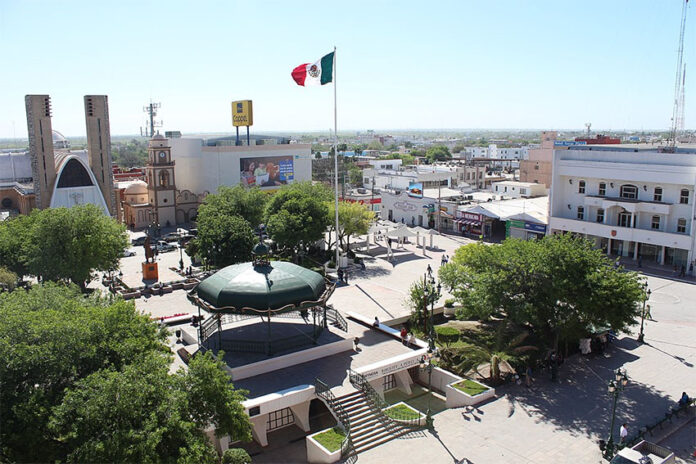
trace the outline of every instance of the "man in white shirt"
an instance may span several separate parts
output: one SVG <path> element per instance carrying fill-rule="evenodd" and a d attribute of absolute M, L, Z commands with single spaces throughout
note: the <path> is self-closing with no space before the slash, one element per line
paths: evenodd
<path fill-rule="evenodd" d="M 620 428 L 620 442 L 623 443 L 624 443 L 627 437 L 628 433 L 627 428 L 627 424 L 625 423 L 624 422 Z"/>

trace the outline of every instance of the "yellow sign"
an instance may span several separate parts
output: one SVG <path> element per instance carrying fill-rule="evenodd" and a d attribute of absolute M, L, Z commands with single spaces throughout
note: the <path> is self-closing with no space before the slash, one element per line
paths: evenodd
<path fill-rule="evenodd" d="M 249 126 L 253 125 L 253 115 L 252 100 L 243 100 L 241 101 L 234 101 L 231 103 L 232 113 L 232 118 L 233 126 Z"/>

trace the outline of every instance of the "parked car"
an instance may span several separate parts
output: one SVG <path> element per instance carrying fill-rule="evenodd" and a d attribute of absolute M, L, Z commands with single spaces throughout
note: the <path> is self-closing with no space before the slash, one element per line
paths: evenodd
<path fill-rule="evenodd" d="M 176 242 L 180 239 L 181 235 L 177 232 L 170 232 L 172 233 L 168 233 L 162 237 L 162 241 L 163 240 L 167 242 Z"/>
<path fill-rule="evenodd" d="M 136 255 L 136 253 L 134 251 L 130 250 L 124 250 L 123 254 L 122 252 L 122 257 L 131 257 Z"/>
<path fill-rule="evenodd" d="M 146 236 L 143 236 L 133 239 L 131 242 L 133 246 L 142 246 L 145 244 Z"/>
<path fill-rule="evenodd" d="M 178 248 L 177 246 L 172 244 L 165 241 L 161 241 L 157 242 L 156 247 L 158 253 L 163 253 L 176 250 Z"/>
<path fill-rule="evenodd" d="M 193 236 L 195 236 L 194 237 L 198 235 L 198 232 L 197 228 L 193 228 L 188 231 L 188 233 Z"/>
<path fill-rule="evenodd" d="M 187 234 L 185 234 L 181 236 L 181 240 L 184 245 L 186 244 L 195 237 L 193 235 Z"/>

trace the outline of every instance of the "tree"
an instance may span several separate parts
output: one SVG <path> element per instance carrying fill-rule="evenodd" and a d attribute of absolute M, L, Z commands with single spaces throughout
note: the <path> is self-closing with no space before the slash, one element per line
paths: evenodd
<path fill-rule="evenodd" d="M 429 148 L 426 153 L 426 157 L 430 163 L 437 161 L 443 161 L 451 159 L 452 157 L 449 150 L 446 146 L 442 145 L 436 145 Z"/>
<path fill-rule="evenodd" d="M 17 274 L 11 271 L 4 267 L 0 266 L 0 291 L 5 290 L 12 290 L 16 287 L 18 279 Z"/>
<path fill-rule="evenodd" d="M 408 149 L 412 148 L 413 147 L 413 143 L 409 141 L 407 141 L 404 143 L 404 147 Z"/>
<path fill-rule="evenodd" d="M 22 245 L 26 257 L 28 273 L 51 281 L 69 280 L 85 289 L 93 271 L 106 271 L 117 268 L 124 249 L 128 247 L 128 238 L 124 225 L 103 213 L 101 209 L 90 204 L 68 208 L 54 208 L 32 211 L 31 220 L 22 223 L 29 226 L 28 242 Z"/>
<path fill-rule="evenodd" d="M 312 185 L 309 181 L 290 185 L 282 188 L 272 197 L 267 206 L 266 213 L 266 222 L 268 234 L 277 244 L 280 248 L 294 252 L 297 247 L 305 248 L 314 242 L 322 238 L 329 224 L 329 220 L 327 203 L 333 198 L 329 189 L 321 184 Z"/>
<path fill-rule="evenodd" d="M 498 246 L 488 246 L 480 243 L 463 246 L 457 250 L 451 262 L 440 270 L 441 280 L 462 305 L 457 317 L 475 316 L 485 320 L 493 315 L 509 318 L 515 324 L 529 327 L 549 345 L 555 348 L 560 340 L 574 340 L 586 334 L 589 326 L 609 326 L 618 331 L 626 331 L 639 315 L 638 303 L 643 300 L 643 291 L 638 274 L 615 268 L 612 262 L 599 250 L 593 249 L 591 242 L 565 234 L 545 237 L 541 240 L 531 241 L 508 239 Z"/>
<path fill-rule="evenodd" d="M 222 460 L 222 464 L 247 464 L 251 463 L 251 458 L 248 453 L 244 449 L 240 448 L 229 448 L 223 453 Z"/>
<path fill-rule="evenodd" d="M 348 168 L 349 180 L 352 185 L 357 186 L 362 186 L 363 177 L 363 173 L 361 169 L 355 165 L 351 164 Z"/>
<path fill-rule="evenodd" d="M 250 440 L 250 424 L 241 404 L 243 393 L 234 389 L 220 363 L 209 354 L 194 356 L 187 371 L 181 370 L 173 375 L 169 373 L 170 351 L 164 343 L 166 332 L 146 316 L 139 314 L 132 303 L 119 300 L 112 304 L 96 296 L 83 297 L 75 286 L 35 285 L 29 292 L 0 293 L 0 357 L 12 361 L 0 363 L 0 411 L 3 423 L 0 429 L 0 460 L 11 462 L 155 462 L 218 463 L 217 455 L 202 430 L 213 423 L 219 434 L 230 434 L 235 439 Z"/>
<path fill-rule="evenodd" d="M 247 189 L 238 184 L 234 187 L 221 186 L 216 194 L 207 195 L 203 203 L 198 210 L 199 223 L 202 218 L 213 215 L 232 216 L 239 216 L 244 219 L 254 228 L 262 223 L 266 203 L 268 199 L 268 194 L 262 191 L 257 187 Z"/>
<path fill-rule="evenodd" d="M 453 147 L 452 152 L 453 153 L 461 153 L 465 149 L 464 145 L 461 144 L 457 144 Z"/>
<path fill-rule="evenodd" d="M 508 372 L 515 372 L 514 365 L 524 353 L 537 350 L 537 347 L 529 345 L 521 345 L 530 333 L 523 331 L 507 339 L 508 325 L 504 322 L 498 325 L 494 342 L 490 344 L 473 341 L 465 337 L 466 344 L 462 347 L 452 349 L 458 361 L 456 367 L 460 372 L 465 373 L 473 369 L 477 374 L 482 375 L 479 370 L 483 365 L 489 369 L 488 379 L 492 384 L 500 383 L 501 366 Z"/>
<path fill-rule="evenodd" d="M 384 147 L 382 143 L 377 140 L 374 140 L 367 145 L 367 149 L 372 150 L 380 151 L 384 149 Z"/>
<path fill-rule="evenodd" d="M 337 147 L 339 153 L 347 151 L 347 144 L 345 143 L 339 143 Z"/>
<path fill-rule="evenodd" d="M 0 222 L 0 264 L 16 274 L 20 277 L 29 274 L 28 263 L 30 259 L 29 253 L 31 242 L 31 232 L 36 216 L 19 215 L 19 216 Z"/>
<path fill-rule="evenodd" d="M 405 302 L 407 307 L 411 308 L 411 314 L 410 319 L 411 323 L 417 327 L 425 327 L 425 323 L 429 316 L 430 305 L 439 298 L 436 288 L 431 281 L 419 279 L 414 282 L 410 285 L 408 296 Z"/>
<path fill-rule="evenodd" d="M 346 250 L 350 250 L 350 237 L 353 235 L 362 235 L 367 234 L 370 225 L 374 218 L 374 213 L 369 210 L 365 205 L 356 202 L 340 201 L 338 210 L 339 214 L 338 218 L 340 230 L 339 239 L 342 247 L 344 238 L 346 239 Z M 335 214 L 335 207 L 334 203 L 329 203 L 329 217 L 333 218 Z"/>
<path fill-rule="evenodd" d="M 249 223 L 240 216 L 216 213 L 198 214 L 198 236 L 191 241 L 199 256 L 209 264 L 218 267 L 222 267 L 247 261 L 251 258 L 251 251 L 257 239 Z"/>
<path fill-rule="evenodd" d="M 420 157 L 424 157 L 426 156 L 426 152 L 425 151 L 420 149 L 415 149 L 417 150 L 411 150 L 411 152 L 410 154 L 414 159 Z"/>

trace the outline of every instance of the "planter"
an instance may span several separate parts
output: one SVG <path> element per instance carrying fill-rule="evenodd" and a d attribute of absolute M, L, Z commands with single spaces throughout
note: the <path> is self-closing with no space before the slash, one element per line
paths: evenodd
<path fill-rule="evenodd" d="M 453 305 L 453 307 L 449 307 L 445 306 L 443 309 L 443 315 L 446 317 L 454 317 L 456 312 L 457 307 L 456 309 Z"/>
<path fill-rule="evenodd" d="M 446 394 L 446 404 L 448 408 L 474 405 L 487 400 L 495 396 L 495 389 L 469 379 L 464 379 L 453 382 L 447 385 L 445 390 Z M 465 382 L 472 386 L 474 390 L 477 390 L 476 385 L 481 387 L 480 392 L 471 394 L 461 388 L 470 389 L 465 387 Z"/>
<path fill-rule="evenodd" d="M 425 425 L 426 416 L 422 413 L 409 405 L 403 402 L 399 402 L 392 405 L 388 407 L 383 409 L 383 412 L 392 420 L 396 422 L 408 425 L 412 425 L 423 426 Z M 414 413 L 414 418 L 402 418 L 391 416 L 388 410 L 401 409 L 410 412 Z"/>
<path fill-rule="evenodd" d="M 332 451 L 326 448 L 321 442 L 314 438 L 323 434 L 330 433 L 335 429 L 341 429 L 337 426 L 333 428 L 326 429 L 306 437 L 307 457 L 308 462 L 314 464 L 331 464 L 340 461 L 341 457 L 341 445 L 339 444 L 338 449 Z"/>

